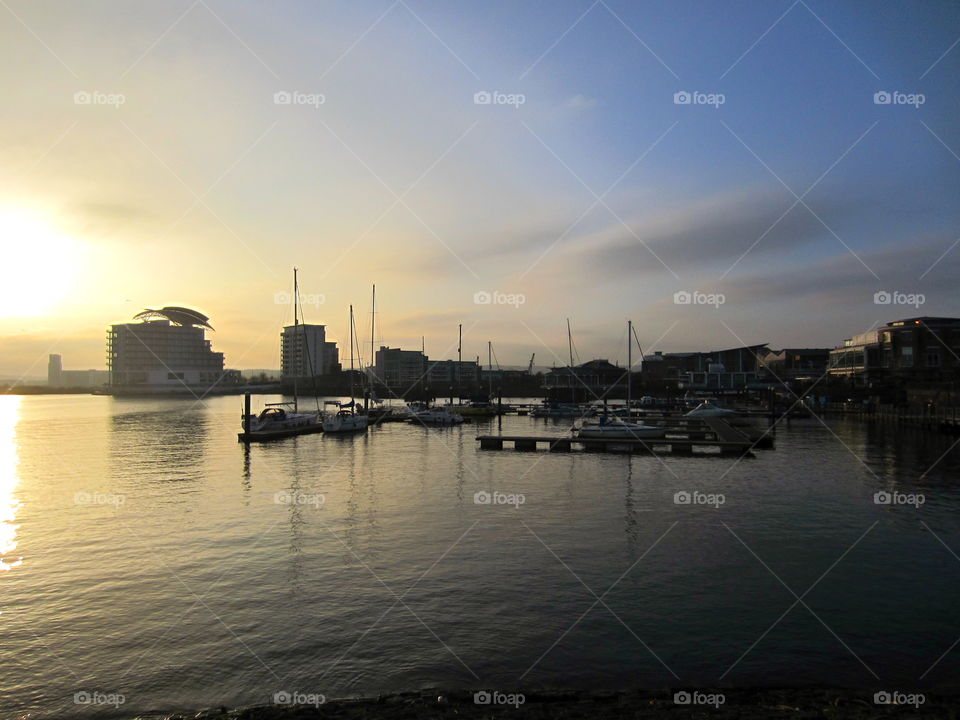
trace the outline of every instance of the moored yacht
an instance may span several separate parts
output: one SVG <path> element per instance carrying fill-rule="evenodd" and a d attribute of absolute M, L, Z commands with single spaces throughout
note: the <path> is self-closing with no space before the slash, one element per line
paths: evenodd
<path fill-rule="evenodd" d="M 350 316 L 349 320 L 350 334 L 350 364 L 351 398 L 348 403 L 342 403 L 338 401 L 327 401 L 327 404 L 337 405 L 338 410 L 335 414 L 327 416 L 323 422 L 323 429 L 325 433 L 336 433 L 355 432 L 365 430 L 368 426 L 368 415 L 356 412 L 356 403 L 354 399 L 353 377 L 354 363 L 354 325 L 353 306 L 350 304 Z"/>

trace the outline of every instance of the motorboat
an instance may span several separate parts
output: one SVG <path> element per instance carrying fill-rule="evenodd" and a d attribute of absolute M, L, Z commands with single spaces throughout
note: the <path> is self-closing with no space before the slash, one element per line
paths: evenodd
<path fill-rule="evenodd" d="M 686 413 L 684 417 L 703 418 L 710 418 L 734 416 L 740 414 L 736 411 L 731 409 L 721 407 L 710 400 L 706 400 L 693 409 Z"/>
<path fill-rule="evenodd" d="M 663 438 L 665 434 L 665 428 L 631 422 L 618 418 L 610 418 L 603 416 L 598 423 L 585 424 L 574 431 L 578 437 L 587 438 L 635 439 L 639 440 Z"/>

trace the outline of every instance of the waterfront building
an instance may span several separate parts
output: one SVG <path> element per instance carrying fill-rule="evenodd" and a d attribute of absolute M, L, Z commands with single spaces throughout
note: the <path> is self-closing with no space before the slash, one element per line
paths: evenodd
<path fill-rule="evenodd" d="M 420 350 L 406 350 L 381 346 L 375 353 L 373 372 L 375 381 L 391 387 L 409 387 L 420 382 L 424 378 L 429 362 L 428 358 Z"/>
<path fill-rule="evenodd" d="M 62 387 L 62 356 L 59 354 L 50 354 L 48 358 L 48 379 L 47 384 L 51 387 Z"/>
<path fill-rule="evenodd" d="M 443 386 L 472 385 L 481 382 L 481 367 L 477 361 L 442 360 L 430 362 L 427 377 L 427 382 Z"/>
<path fill-rule="evenodd" d="M 831 348 L 786 348 L 781 350 L 771 350 L 760 356 L 760 366 L 767 380 L 773 382 L 809 379 L 814 381 L 826 374 Z"/>
<path fill-rule="evenodd" d="M 156 310 L 148 309 L 134 316 L 135 322 L 111 325 L 107 338 L 107 361 L 110 387 L 113 392 L 202 392 L 230 381 L 238 374 L 224 371 L 224 354 L 214 351 L 205 336 L 205 329 L 213 330 L 206 316 L 194 310 L 171 306 Z"/>
<path fill-rule="evenodd" d="M 339 353 L 336 343 L 326 340 L 326 330 L 324 325 L 306 324 L 298 324 L 284 327 L 281 336 L 281 374 L 283 379 L 331 374 L 340 371 Z"/>
<path fill-rule="evenodd" d="M 703 352 L 655 353 L 646 357 L 641 364 L 644 387 L 652 389 L 679 389 L 716 392 L 728 391 L 735 392 L 758 387 L 761 380 L 761 360 L 769 351 L 766 343 L 755 345 Z"/>
<path fill-rule="evenodd" d="M 595 391 L 601 391 L 614 384 L 625 383 L 625 369 L 611 363 L 605 359 L 594 359 L 575 366 L 566 366 L 549 370 L 544 376 L 544 385 L 547 389 L 568 388 L 588 388 Z"/>
<path fill-rule="evenodd" d="M 109 384 L 109 372 L 105 370 L 89 369 L 85 370 L 64 370 L 62 364 L 62 356 L 58 354 L 50 354 L 48 360 L 48 371 L 47 386 L 53 388 L 98 388 Z"/>
<path fill-rule="evenodd" d="M 828 372 L 832 377 L 840 378 L 857 387 L 868 387 L 888 382 L 901 383 L 960 381 L 960 318 L 920 316 L 889 322 L 877 329 L 844 340 L 842 345 L 830 351 Z"/>

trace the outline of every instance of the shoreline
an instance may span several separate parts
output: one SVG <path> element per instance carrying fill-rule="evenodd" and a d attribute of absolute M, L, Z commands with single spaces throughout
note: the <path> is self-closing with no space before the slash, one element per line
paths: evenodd
<path fill-rule="evenodd" d="M 771 688 L 754 689 L 732 688 L 663 689 L 620 691 L 543 691 L 514 696 L 505 691 L 485 705 L 475 702 L 475 693 L 461 690 L 447 692 L 435 689 L 350 699 L 333 699 L 317 705 L 265 705 L 231 709 L 224 707 L 166 715 L 138 714 L 130 720 L 277 720 L 308 720 L 314 718 L 382 718 L 388 720 L 406 720 L 410 718 L 489 718 L 494 716 L 534 718 L 657 718 L 666 716 L 677 718 L 854 718 L 901 717 L 908 711 L 913 718 L 960 718 L 960 695 L 949 692 L 922 693 L 907 689 Z M 885 692 L 890 699 L 889 703 L 875 702 L 875 694 Z M 675 693 L 685 693 L 680 699 L 690 699 L 689 703 L 675 702 Z"/>

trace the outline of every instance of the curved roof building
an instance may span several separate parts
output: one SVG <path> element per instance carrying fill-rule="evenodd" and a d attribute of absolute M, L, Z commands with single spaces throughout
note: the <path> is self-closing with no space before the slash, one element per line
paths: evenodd
<path fill-rule="evenodd" d="M 193 326 L 199 326 L 214 330 L 209 323 L 209 318 L 205 315 L 193 309 L 175 306 L 167 306 L 158 310 L 150 309 L 149 308 L 135 315 L 133 319 L 146 321 L 158 319 L 165 319 L 177 325 L 188 327 Z"/>

